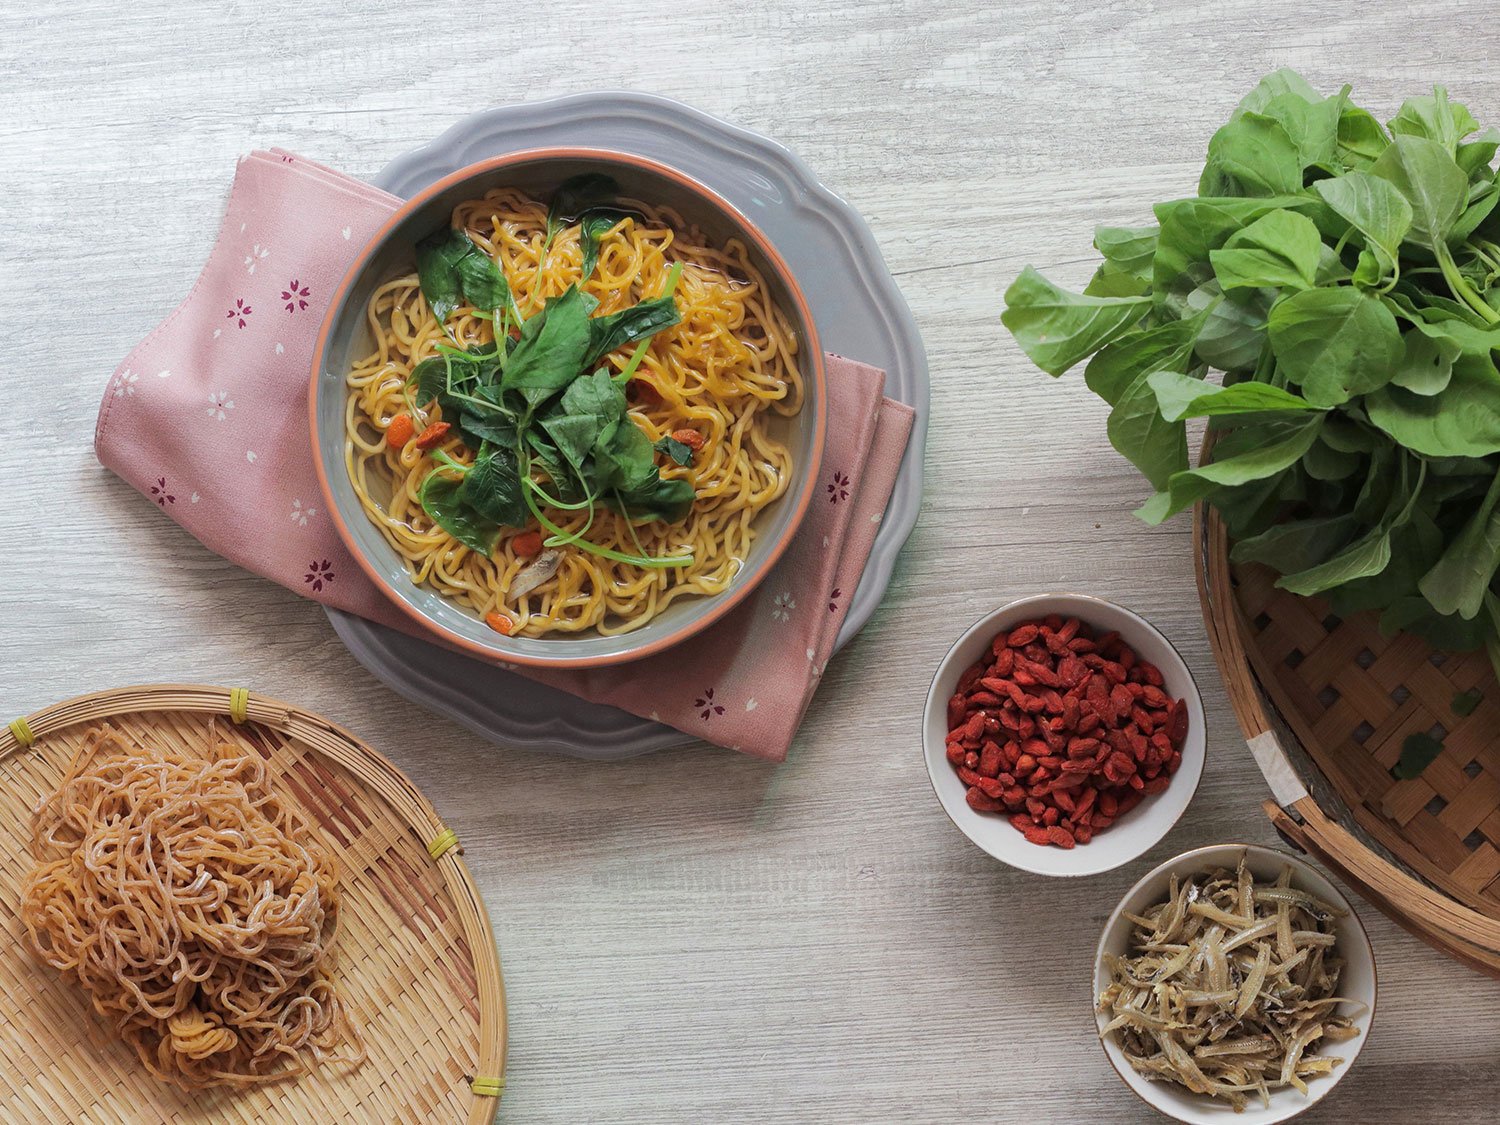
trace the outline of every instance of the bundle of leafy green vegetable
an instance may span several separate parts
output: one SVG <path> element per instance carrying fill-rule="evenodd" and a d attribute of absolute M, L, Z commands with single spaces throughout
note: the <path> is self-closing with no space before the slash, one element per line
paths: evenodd
<path fill-rule="evenodd" d="M 1086 385 L 1109 403 L 1108 438 L 1157 491 L 1136 514 L 1153 525 L 1204 499 L 1220 512 L 1234 541 L 1233 560 L 1263 562 L 1280 572 L 1279 585 L 1302 595 L 1324 595 L 1338 614 L 1378 609 L 1384 630 L 1416 632 L 1441 648 L 1487 648 L 1500 666 L 1500 602 L 1494 586 L 1500 559 L 1500 377 L 1494 358 L 1500 343 L 1500 189 L 1493 164 L 1500 132 L 1485 130 L 1442 89 L 1408 100 L 1386 125 L 1349 100 L 1349 88 L 1324 98 L 1296 73 L 1283 69 L 1263 79 L 1212 138 L 1196 196 L 1158 204 L 1155 227 L 1097 229 L 1094 243 L 1105 259 L 1083 294 L 1066 293 L 1030 267 L 1008 288 L 1003 321 L 1029 356 L 1054 377 L 1086 359 Z M 1185 421 L 1205 417 L 1214 440 L 1209 461 L 1190 467 Z"/>
<path fill-rule="evenodd" d="M 419 494 L 423 508 L 441 528 L 473 550 L 490 556 L 501 528 L 521 528 L 533 517 L 550 533 L 549 547 L 572 545 L 601 556 L 646 567 L 682 566 L 687 556 L 647 556 L 636 539 L 637 555 L 624 554 L 586 539 L 599 507 L 609 508 L 632 521 L 682 521 L 691 507 L 695 492 L 689 480 L 661 477 L 656 454 L 686 466 L 693 451 L 668 437 L 654 444 L 627 415 L 626 389 L 655 333 L 681 321 L 672 295 L 681 271 L 680 263 L 669 272 L 665 293 L 609 315 L 593 316 L 599 301 L 574 284 L 524 319 L 497 263 L 461 229 L 445 229 L 417 244 L 420 290 L 450 338 L 414 368 L 408 385 L 416 405 L 439 404 L 443 420 L 454 426 L 476 458 L 467 465 L 438 450 L 432 454 L 439 464 L 424 480 Z M 600 242 L 628 213 L 599 202 L 615 193 L 608 177 L 589 175 L 561 185 L 549 208 L 542 259 L 558 233 L 576 223 L 583 252 L 583 281 L 596 269 Z M 496 343 L 461 346 L 447 329 L 450 316 L 464 306 L 494 323 Z M 545 510 L 586 510 L 589 518 L 579 530 L 565 531 Z M 635 341 L 637 348 L 618 372 L 603 362 L 611 353 Z"/>

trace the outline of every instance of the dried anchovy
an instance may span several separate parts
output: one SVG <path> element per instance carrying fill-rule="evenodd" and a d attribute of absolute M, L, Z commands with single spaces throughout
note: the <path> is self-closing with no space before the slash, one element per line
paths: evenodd
<path fill-rule="evenodd" d="M 1257 883 L 1242 856 L 1236 870 L 1216 869 L 1182 882 L 1173 875 L 1166 900 L 1139 914 L 1126 915 L 1134 925 L 1130 956 L 1105 955 L 1110 982 L 1100 994 L 1097 1011 L 1109 1017 L 1101 1035 L 1113 1038 L 1135 1070 L 1151 1080 L 1174 1082 L 1194 1092 L 1225 1100 L 1240 1112 L 1254 1093 L 1268 1106 L 1270 1092 L 1290 1085 L 1307 1094 L 1307 1078 L 1331 1073 L 1344 1059 L 1310 1052 L 1318 1045 L 1345 1041 L 1359 1034 L 1348 1015 L 1337 1014 L 1340 1005 L 1353 1003 L 1335 994 L 1344 962 L 1336 956 L 1335 922 L 1343 911 L 1291 886 L 1291 868 L 1284 868 L 1274 883 Z"/>

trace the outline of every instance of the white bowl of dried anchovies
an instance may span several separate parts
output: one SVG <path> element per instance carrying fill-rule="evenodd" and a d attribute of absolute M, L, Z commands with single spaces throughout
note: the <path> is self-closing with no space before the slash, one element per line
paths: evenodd
<path fill-rule="evenodd" d="M 1128 1086 L 1153 1108 L 1190 1125 L 1234 1121 L 1245 1125 L 1269 1125 L 1292 1118 L 1324 1097 L 1352 1066 L 1367 1038 L 1376 1006 L 1377 974 L 1369 938 L 1348 900 L 1324 875 L 1303 859 L 1272 848 L 1235 844 L 1192 849 L 1160 865 L 1131 887 L 1107 922 L 1096 955 L 1094 993 L 1098 1026 L 1107 1058 Z"/>

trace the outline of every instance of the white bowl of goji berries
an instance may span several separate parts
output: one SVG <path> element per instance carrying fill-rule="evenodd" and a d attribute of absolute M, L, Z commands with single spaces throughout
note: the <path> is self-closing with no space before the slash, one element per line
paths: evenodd
<path fill-rule="evenodd" d="M 1045 875 L 1082 876 L 1105 872 L 1135 859 L 1161 840 L 1181 816 L 1197 789 L 1205 758 L 1205 722 L 1201 698 L 1185 662 L 1162 634 L 1138 614 L 1101 598 L 1058 592 L 1016 600 L 980 619 L 959 638 L 940 664 L 929 693 L 924 714 L 923 743 L 928 772 L 939 801 L 956 826 L 979 848 L 1013 867 Z"/>

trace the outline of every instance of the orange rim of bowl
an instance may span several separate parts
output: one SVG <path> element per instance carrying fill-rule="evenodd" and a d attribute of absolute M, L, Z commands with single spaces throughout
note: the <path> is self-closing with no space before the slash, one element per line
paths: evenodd
<path fill-rule="evenodd" d="M 590 668 L 624 663 L 658 653 L 713 625 L 753 591 L 786 550 L 802 524 L 816 486 L 816 474 L 805 470 L 792 500 L 795 507 L 786 532 L 768 547 L 759 562 L 755 581 L 713 596 L 709 609 L 698 618 L 653 641 L 617 654 L 589 657 L 563 655 L 538 657 L 473 641 L 439 623 L 400 597 L 360 548 L 337 502 L 319 453 L 318 397 L 323 358 L 336 316 L 361 273 L 400 223 L 433 197 L 462 182 L 518 164 L 541 160 L 590 159 L 638 167 L 672 180 L 709 206 L 726 214 L 763 257 L 783 285 L 803 325 L 802 344 L 810 356 L 814 410 L 813 451 L 820 462 L 827 428 L 825 361 L 805 296 L 783 257 L 761 231 L 741 211 L 703 183 L 670 166 L 636 155 L 608 149 L 580 147 L 543 147 L 516 151 L 466 166 L 430 184 L 403 202 L 371 238 L 341 280 L 320 328 L 314 352 L 307 402 L 315 472 L 339 537 L 367 577 L 415 624 L 448 644 L 490 662 L 503 661 L 543 668 Z"/>

